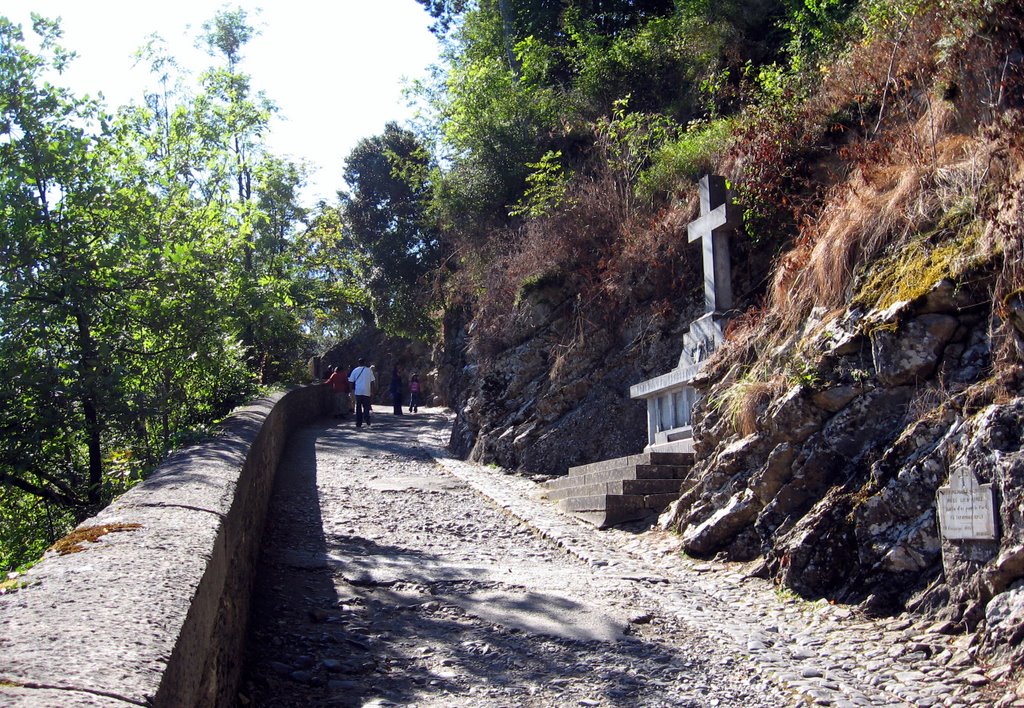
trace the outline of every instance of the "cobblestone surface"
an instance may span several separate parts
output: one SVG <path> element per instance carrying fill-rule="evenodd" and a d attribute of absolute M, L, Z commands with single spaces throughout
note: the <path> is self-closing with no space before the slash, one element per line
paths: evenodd
<path fill-rule="evenodd" d="M 443 451 L 450 423 L 440 410 L 413 417 L 377 415 L 372 428 L 356 431 L 350 422 L 308 429 L 297 436 L 281 467 L 256 595 L 246 671 L 239 702 L 244 706 L 395 705 L 452 706 L 776 706 L 780 705 L 893 706 L 1020 705 L 1002 685 L 1002 673 L 984 673 L 971 658 L 967 638 L 902 617 L 881 621 L 864 619 L 848 608 L 790 598 L 735 565 L 699 562 L 681 556 L 674 536 L 638 527 L 600 531 L 558 513 L 531 480 L 448 458 Z"/>

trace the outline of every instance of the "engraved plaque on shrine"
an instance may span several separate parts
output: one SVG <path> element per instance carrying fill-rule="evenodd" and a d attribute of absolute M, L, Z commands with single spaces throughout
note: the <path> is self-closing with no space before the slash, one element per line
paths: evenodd
<path fill-rule="evenodd" d="M 949 540 L 961 540 L 972 539 L 993 540 L 997 539 L 996 530 L 994 496 L 991 484 L 979 484 L 973 473 L 965 467 L 951 474 L 948 486 L 939 488 L 937 493 L 939 525 L 942 538 Z"/>

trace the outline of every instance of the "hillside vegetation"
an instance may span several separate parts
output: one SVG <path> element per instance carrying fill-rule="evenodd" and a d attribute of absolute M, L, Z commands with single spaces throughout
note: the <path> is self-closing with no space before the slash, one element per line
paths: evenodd
<path fill-rule="evenodd" d="M 1022 529 L 1021 370 L 1024 342 L 1021 199 L 1024 50 L 1020 5 L 996 2 L 806 2 L 713 5 L 701 3 L 428 3 L 449 39 L 449 63 L 434 86 L 421 88 L 437 118 L 423 139 L 446 150 L 428 211 L 439 221 L 451 253 L 440 281 L 444 350 L 439 369 L 458 411 L 453 447 L 475 459 L 535 473 L 560 474 L 571 465 L 637 452 L 645 445 L 645 410 L 627 397 L 629 385 L 673 368 L 686 324 L 703 309 L 699 254 L 686 240 L 686 223 L 696 215 L 696 179 L 707 171 L 726 175 L 743 213 L 743 230 L 733 240 L 734 291 L 738 294 L 725 345 L 705 367 L 695 425 L 699 461 L 663 524 L 680 533 L 690 554 L 757 562 L 757 571 L 807 596 L 861 603 L 868 612 L 921 611 L 949 619 L 950 631 L 975 630 L 985 656 L 1009 658 L 1021 630 Z M 941 539 L 935 509 L 936 489 L 963 469 L 996 489 L 999 540 L 961 544 Z"/>
<path fill-rule="evenodd" d="M 447 32 L 448 61 L 434 84 L 418 87 L 432 111 L 419 132 L 442 159 L 429 174 L 430 198 L 423 215 L 440 225 L 448 254 L 435 291 L 447 331 L 450 372 L 470 364 L 478 389 L 463 417 L 465 446 L 509 466 L 523 466 L 521 453 L 491 444 L 514 427 L 516 438 L 541 414 L 533 441 L 603 383 L 615 389 L 602 402 L 611 406 L 638 377 L 665 370 L 678 354 L 677 332 L 700 307 L 701 275 L 696 249 L 686 243 L 685 224 L 696 214 L 695 181 L 703 172 L 725 173 L 744 212 L 743 233 L 733 241 L 734 285 L 740 303 L 728 346 L 714 364 L 721 374 L 737 363 L 750 390 L 780 387 L 767 372 L 807 369 L 812 365 L 783 344 L 817 307 L 834 314 L 854 301 L 868 308 L 913 298 L 942 278 L 984 271 L 990 275 L 994 302 L 1010 304 L 1021 285 L 1011 207 L 1019 148 L 1020 43 L 1018 10 L 1009 3 L 837 2 L 710 4 L 699 2 L 460 3 L 423 1 L 438 18 L 437 32 Z M 528 397 L 506 385 L 537 374 L 530 396 L 542 388 L 549 394 L 536 399 L 551 412 L 530 411 L 495 424 L 494 409 Z M 603 452 L 640 442 L 641 410 L 620 425 L 632 433 Z M 548 473 L 576 459 L 527 464 Z M 546 342 L 532 358 L 518 348 L 539 338 Z M 1000 347 L 998 361 L 1015 362 L 1013 348 Z M 998 342 L 1013 340 L 1004 318 Z M 629 370 L 605 378 L 617 363 L 628 363 Z"/>
<path fill-rule="evenodd" d="M 61 72 L 75 57 L 61 45 L 60 24 L 37 16 L 29 29 L 0 18 L 0 503 L 0 571 L 6 572 L 38 557 L 47 546 L 151 471 L 169 450 L 197 439 L 218 419 L 265 387 L 299 379 L 319 340 L 346 332 L 367 308 L 362 285 L 367 264 L 342 230 L 336 206 L 303 207 L 298 200 L 304 169 L 268 151 L 265 141 L 274 107 L 241 68 L 246 43 L 254 35 L 243 10 L 224 10 L 203 26 L 198 40 L 211 56 L 209 69 L 188 81 L 156 38 L 140 51 L 139 59 L 153 70 L 153 88 L 135 103 L 110 111 L 97 98 L 78 96 L 60 84 Z"/>

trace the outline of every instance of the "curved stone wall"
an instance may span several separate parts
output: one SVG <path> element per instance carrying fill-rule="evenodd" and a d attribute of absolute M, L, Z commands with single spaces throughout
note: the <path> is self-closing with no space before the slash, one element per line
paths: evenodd
<path fill-rule="evenodd" d="M 26 706 L 170 706 L 229 705 L 234 703 L 254 571 L 277 464 L 291 431 L 329 411 L 330 396 L 322 385 L 314 385 L 276 394 L 233 412 L 211 441 L 173 454 L 157 471 L 64 539 L 64 554 L 53 551 L 21 578 L 24 588 L 0 597 L 0 704 Z"/>

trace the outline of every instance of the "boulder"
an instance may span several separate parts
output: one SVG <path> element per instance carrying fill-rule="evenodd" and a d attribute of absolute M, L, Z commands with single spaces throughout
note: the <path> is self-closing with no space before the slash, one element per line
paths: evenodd
<path fill-rule="evenodd" d="M 858 353 L 865 343 L 865 338 L 860 331 L 860 324 L 865 315 L 861 309 L 853 309 L 847 311 L 840 317 L 831 321 L 822 328 L 816 335 L 813 342 L 815 349 L 832 358 L 848 356 Z"/>
<path fill-rule="evenodd" d="M 957 330 L 958 322 L 955 317 L 942 314 L 927 314 L 915 318 L 895 331 L 883 328 L 872 333 L 872 355 L 877 378 L 884 386 L 895 387 L 926 379 L 934 372 L 944 348 Z"/>
<path fill-rule="evenodd" d="M 882 448 L 896 438 L 903 427 L 902 423 L 907 411 L 907 405 L 915 392 L 910 386 L 874 390 L 858 398 L 830 419 L 822 431 L 823 441 L 839 455 L 850 460 L 860 457 L 866 450 Z"/>
<path fill-rule="evenodd" d="M 811 398 L 812 402 L 821 409 L 829 413 L 835 413 L 841 410 L 845 407 L 864 391 L 863 387 L 856 385 L 839 385 L 820 391 L 815 392 Z"/>
<path fill-rule="evenodd" d="M 992 361 L 992 351 L 990 335 L 987 326 L 979 325 L 970 330 L 955 361 L 956 366 L 951 368 L 948 378 L 950 382 L 965 384 L 976 382 L 984 378 L 990 370 Z"/>
<path fill-rule="evenodd" d="M 700 557 L 706 557 L 725 545 L 755 518 L 761 506 L 751 490 L 732 495 L 728 503 L 703 522 L 687 529 L 682 536 L 683 547 L 687 552 Z"/>
<path fill-rule="evenodd" d="M 993 662 L 1011 662 L 1019 665 L 1024 641 L 1024 581 L 1016 583 L 1009 589 L 993 598 L 988 604 L 985 610 L 985 635 L 984 642 L 985 654 Z"/>
<path fill-rule="evenodd" d="M 861 567 L 866 571 L 878 570 L 893 573 L 929 568 L 938 560 L 941 549 L 935 519 L 935 501 L 937 490 L 945 481 L 947 474 L 944 461 L 960 429 L 955 419 L 932 422 L 919 421 L 910 426 L 872 467 L 869 488 L 880 484 L 876 492 L 854 508 L 853 514 Z M 895 465 L 896 471 L 883 474 L 878 470 Z"/>
<path fill-rule="evenodd" d="M 836 490 L 821 499 L 814 507 L 789 530 L 783 533 L 777 539 L 771 555 L 777 560 L 780 571 L 780 581 L 800 594 L 811 597 L 834 597 L 836 589 L 843 585 L 851 570 L 856 567 L 856 540 L 847 521 L 850 500 L 846 494 Z"/>
<path fill-rule="evenodd" d="M 807 390 L 802 384 L 791 388 L 779 399 L 769 405 L 765 415 L 767 432 L 775 439 L 798 443 L 802 442 L 820 429 L 828 414 L 809 399 Z"/>
<path fill-rule="evenodd" d="M 934 284 L 928 292 L 918 298 L 913 304 L 914 309 L 918 314 L 941 313 L 951 314 L 958 312 L 975 304 L 975 299 L 970 292 L 949 278 L 944 278 Z"/>
<path fill-rule="evenodd" d="M 879 563 L 881 569 L 890 573 L 918 572 L 933 567 L 941 558 L 941 544 L 933 510 L 928 510 L 906 525 L 901 527 L 901 532 L 895 542 L 889 545 Z"/>
<path fill-rule="evenodd" d="M 769 455 L 764 465 L 751 479 L 749 483 L 750 489 L 763 506 L 768 503 L 792 476 L 792 466 L 796 453 L 795 447 L 788 442 L 784 442 L 775 447 Z"/>

